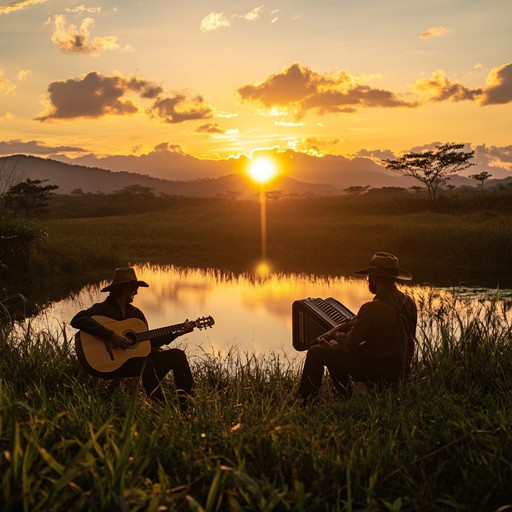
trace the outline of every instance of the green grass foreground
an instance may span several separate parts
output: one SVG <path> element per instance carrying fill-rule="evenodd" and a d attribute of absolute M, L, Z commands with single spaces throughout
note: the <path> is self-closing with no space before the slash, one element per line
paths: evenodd
<path fill-rule="evenodd" d="M 267 511 L 422 511 L 449 510 L 472 511 L 512 511 L 512 337 L 506 302 L 466 303 L 461 299 L 442 298 L 432 294 L 419 300 L 420 316 L 418 335 L 421 356 L 415 362 L 417 379 L 398 388 L 379 391 L 359 386 L 350 400 L 340 401 L 326 384 L 317 407 L 305 409 L 294 399 L 301 367 L 272 353 L 263 358 L 232 352 L 226 356 L 206 354 L 192 361 L 197 384 L 196 395 L 187 414 L 180 413 L 173 399 L 170 379 L 167 407 L 150 404 L 142 394 L 83 375 L 74 357 L 72 343 L 64 335 L 2 325 L 0 336 L 0 509 L 4 511 L 116 510 Z"/>

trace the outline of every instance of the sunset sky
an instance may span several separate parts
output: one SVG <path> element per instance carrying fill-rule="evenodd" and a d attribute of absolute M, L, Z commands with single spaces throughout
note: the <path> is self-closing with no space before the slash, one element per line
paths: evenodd
<path fill-rule="evenodd" d="M 160 151 L 190 155 L 200 159 L 224 159 L 266 148 L 290 149 L 318 156 L 327 154 L 348 157 L 388 157 L 438 142 L 463 142 L 475 150 L 478 160 L 512 176 L 512 0 L 274 0 L 262 3 L 244 0 L 137 1 L 129 0 L 103 1 L 1 0 L 0 9 L 0 155 L 22 153 L 51 158 L 126 155 L 138 157 Z"/>

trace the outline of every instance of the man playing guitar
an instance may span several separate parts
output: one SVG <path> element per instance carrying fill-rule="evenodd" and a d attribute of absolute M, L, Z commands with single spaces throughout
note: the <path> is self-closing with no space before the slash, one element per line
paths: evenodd
<path fill-rule="evenodd" d="M 103 302 L 95 303 L 91 307 L 76 314 L 71 321 L 72 326 L 81 331 L 77 336 L 77 355 L 81 363 L 89 373 L 102 378 L 113 379 L 141 376 L 145 392 L 152 398 L 163 402 L 162 380 L 169 372 L 173 372 L 175 384 L 183 409 L 187 401 L 187 395 L 191 394 L 194 382 L 185 352 L 177 348 L 160 350 L 161 346 L 169 343 L 179 336 L 191 332 L 195 326 L 195 322 L 187 321 L 174 327 L 170 333 L 152 337 L 147 343 L 147 347 L 141 351 L 141 346 L 132 352 L 130 350 L 136 342 L 132 336 L 120 329 L 113 327 L 129 321 L 146 329 L 148 324 L 143 312 L 132 304 L 139 287 L 148 287 L 148 284 L 137 279 L 134 269 L 130 267 L 115 268 L 112 283 L 100 290 L 111 292 Z M 89 350 L 93 345 L 100 348 L 98 352 Z M 104 364 L 115 365 L 110 368 Z M 150 335 L 155 331 L 147 331 Z M 97 343 L 90 346 L 89 342 Z"/>

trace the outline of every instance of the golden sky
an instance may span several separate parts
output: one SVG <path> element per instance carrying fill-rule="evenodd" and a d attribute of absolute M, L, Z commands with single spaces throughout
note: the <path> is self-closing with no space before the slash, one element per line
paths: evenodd
<path fill-rule="evenodd" d="M 218 160 L 263 149 L 293 150 L 319 156 L 329 155 L 389 158 L 409 150 L 441 142 L 462 142 L 475 149 L 478 161 L 507 173 L 512 170 L 512 1 L 506 0 L 276 0 L 266 4 L 243 0 L 145 1 L 113 1 L 1 0 L 0 9 L 0 155 L 22 153 L 54 158 L 69 157 L 145 156 L 160 149 L 201 159 Z"/>

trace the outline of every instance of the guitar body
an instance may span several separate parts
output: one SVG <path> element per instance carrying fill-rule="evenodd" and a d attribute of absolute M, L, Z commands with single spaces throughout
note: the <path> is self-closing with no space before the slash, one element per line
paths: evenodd
<path fill-rule="evenodd" d="M 194 321 L 187 321 L 187 324 L 183 323 L 152 330 L 148 330 L 146 323 L 139 318 L 130 318 L 120 321 L 103 316 L 91 316 L 95 321 L 113 331 L 128 338 L 131 342 L 131 347 L 124 349 L 120 348 L 109 342 L 80 330 L 75 337 L 75 345 L 77 357 L 84 368 L 90 373 L 97 376 L 106 376 L 122 367 L 130 358 L 145 357 L 150 353 L 152 348 L 150 339 L 162 336 L 179 336 L 189 331 L 183 331 L 184 324 L 190 331 L 190 323 L 194 328 L 203 329 L 214 326 L 215 322 L 211 316 L 198 318 Z"/>
<path fill-rule="evenodd" d="M 151 352 L 151 345 L 150 340 L 137 341 L 135 334 L 149 330 L 148 327 L 141 319 L 135 318 L 130 318 L 120 321 L 102 316 L 93 316 L 92 318 L 102 325 L 130 339 L 134 343 L 131 347 L 126 349 L 122 349 L 112 344 L 111 348 L 112 354 L 112 358 L 109 353 L 105 340 L 94 336 L 83 331 L 80 331 L 75 338 L 77 356 L 82 364 L 86 369 L 101 373 L 109 373 L 118 369 L 131 358 L 140 357 L 145 357 Z"/>

